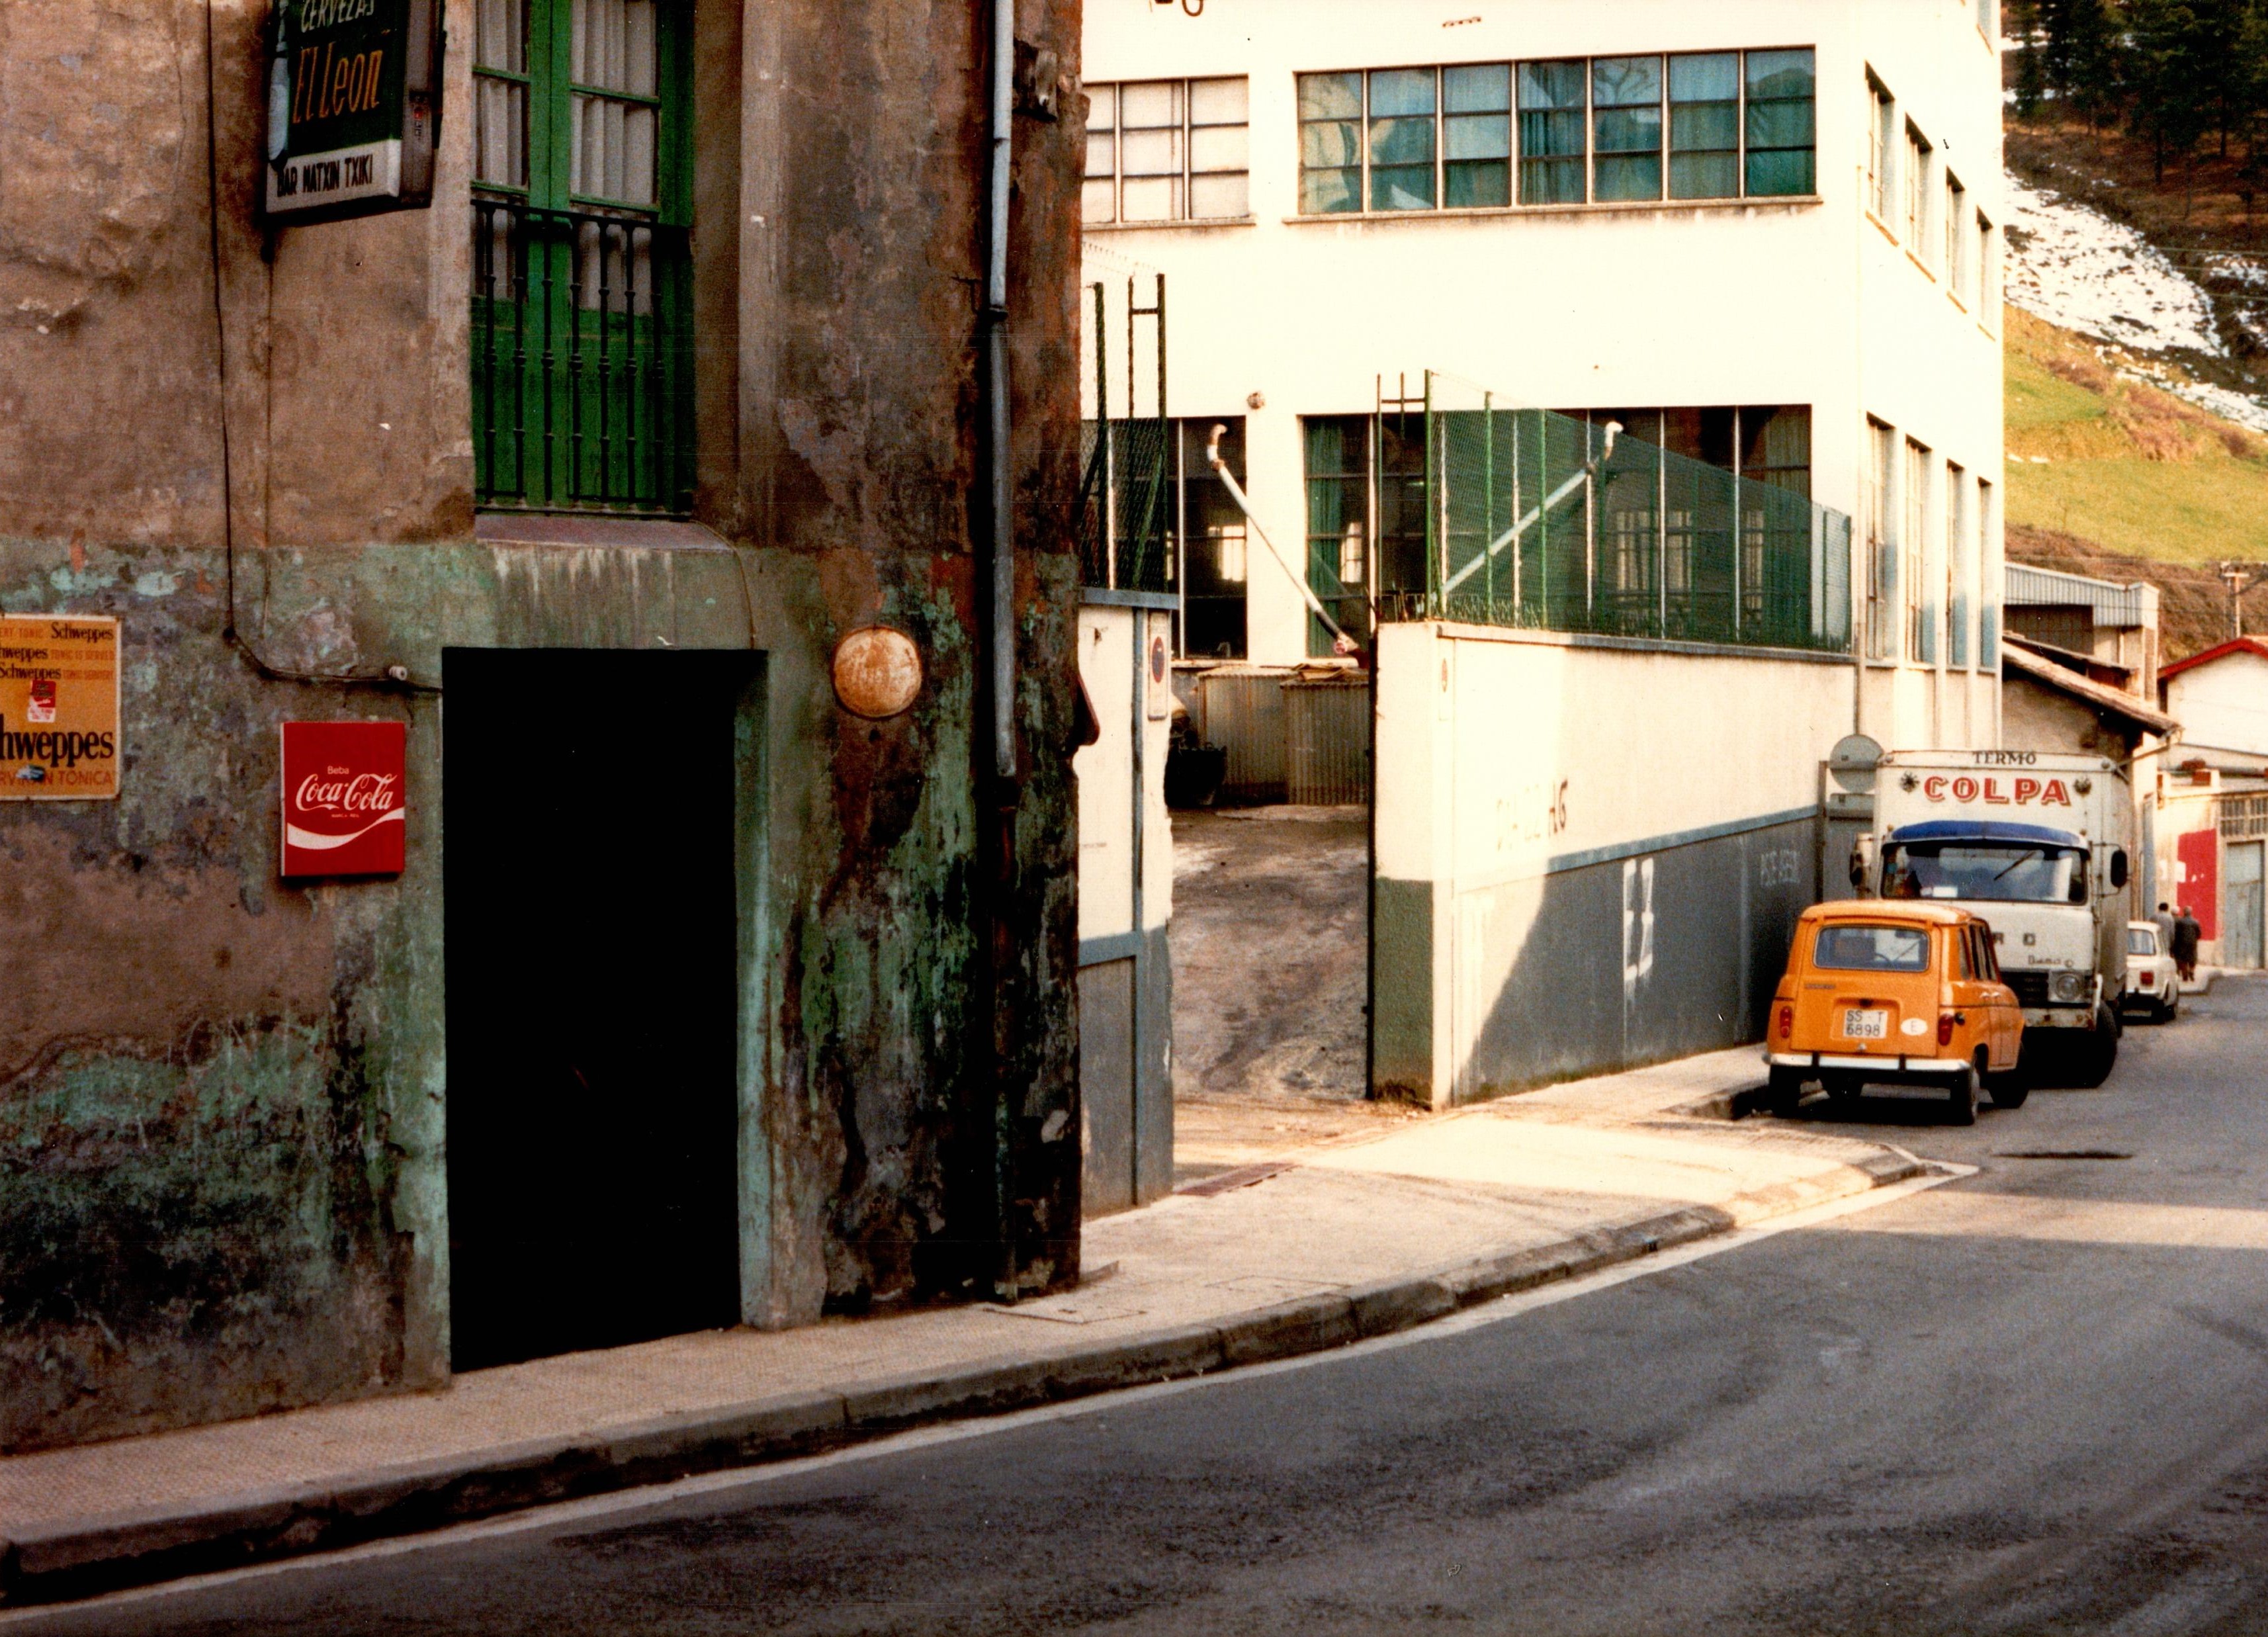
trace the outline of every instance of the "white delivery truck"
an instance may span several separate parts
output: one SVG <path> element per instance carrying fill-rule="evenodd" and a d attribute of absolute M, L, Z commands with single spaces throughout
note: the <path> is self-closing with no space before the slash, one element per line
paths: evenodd
<path fill-rule="evenodd" d="M 2023 1073 L 2086 1086 L 2100 1085 L 2112 1070 L 2120 1033 L 2118 1002 L 2125 985 L 2129 859 L 2133 809 L 2129 785 L 2116 763 L 2102 757 L 2005 750 L 1916 750 L 1884 754 L 1875 778 L 1873 830 L 1853 852 L 1852 876 L 1861 896 L 1956 900 L 1971 904 L 1992 925 L 2002 973 L 2024 1009 Z"/>

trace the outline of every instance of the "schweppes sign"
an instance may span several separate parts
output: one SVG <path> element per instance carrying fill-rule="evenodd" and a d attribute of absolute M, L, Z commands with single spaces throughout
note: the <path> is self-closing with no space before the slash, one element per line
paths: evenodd
<path fill-rule="evenodd" d="M 276 0 L 271 38 L 264 208 L 270 219 L 300 221 L 333 218 L 430 204 L 439 109 L 441 41 L 438 0 Z"/>
<path fill-rule="evenodd" d="M 118 620 L 99 616 L 0 616 L 0 800 L 109 800 L 118 796 L 120 764 L 120 630 Z"/>

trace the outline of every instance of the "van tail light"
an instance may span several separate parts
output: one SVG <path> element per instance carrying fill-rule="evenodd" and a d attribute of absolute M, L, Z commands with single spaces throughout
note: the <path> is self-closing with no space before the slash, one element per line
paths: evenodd
<path fill-rule="evenodd" d="M 1792 1006 L 1782 1005 L 1778 1010 L 1777 1027 L 1778 1033 L 1782 1041 L 1792 1037 L 1793 1010 Z"/>
<path fill-rule="evenodd" d="M 1937 1027 L 1937 1042 L 1941 1046 L 1950 1045 L 1953 1040 L 1956 1017 L 1952 1014 L 1940 1014 Z"/>

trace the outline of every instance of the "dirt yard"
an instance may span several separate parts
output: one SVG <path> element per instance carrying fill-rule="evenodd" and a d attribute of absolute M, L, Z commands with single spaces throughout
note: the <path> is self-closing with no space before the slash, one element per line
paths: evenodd
<path fill-rule="evenodd" d="M 1272 1157 L 1285 1148 L 1381 1129 L 1382 1123 L 1415 1117 L 1415 1110 L 1365 1099 L 1366 896 L 1366 818 L 1363 808 L 1278 807 L 1174 813 L 1174 1044 L 1176 1185 Z"/>

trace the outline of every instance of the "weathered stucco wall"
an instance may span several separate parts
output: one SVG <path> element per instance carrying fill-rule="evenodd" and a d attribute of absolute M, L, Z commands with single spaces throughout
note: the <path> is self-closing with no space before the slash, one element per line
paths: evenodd
<path fill-rule="evenodd" d="M 248 211 L 258 149 L 259 4 L 213 4 L 219 313 L 207 199 L 205 10 L 193 0 L 20 0 L 0 10 L 0 608 L 116 614 L 124 623 L 124 794 L 115 804 L 0 804 L 0 936 L 11 971 L 0 1014 L 0 1449 L 55 1443 L 446 1380 L 447 1331 L 440 659 L 446 646 L 757 646 L 768 654 L 766 874 L 752 1006 L 760 1028 L 742 1154 L 744 1317 L 786 1324 L 880 1301 L 1042 1287 L 1075 1274 L 1078 1209 L 1071 632 L 1077 574 L 1059 534 L 1075 479 L 1077 121 L 1020 117 L 1012 296 L 1022 783 L 1005 790 L 981 775 L 977 335 L 985 107 L 980 3 L 696 7 L 700 514 L 738 556 L 475 538 L 467 394 L 468 42 L 453 7 L 442 167 L 432 210 L 264 235 Z M 276 723 L 288 717 L 403 719 L 411 729 L 409 868 L 400 880 L 301 887 L 276 879 Z M 930 682 L 908 714 L 867 724 L 835 706 L 826 662 L 841 633 L 880 620 L 916 637 Z M 238 628 L 270 667 L 334 676 L 407 667 L 413 689 L 276 682 L 224 640 L 232 535 Z M 1075 67 L 1076 5 L 1031 0 L 1018 33 Z M 223 507 L 224 410 L 233 505 Z"/>

